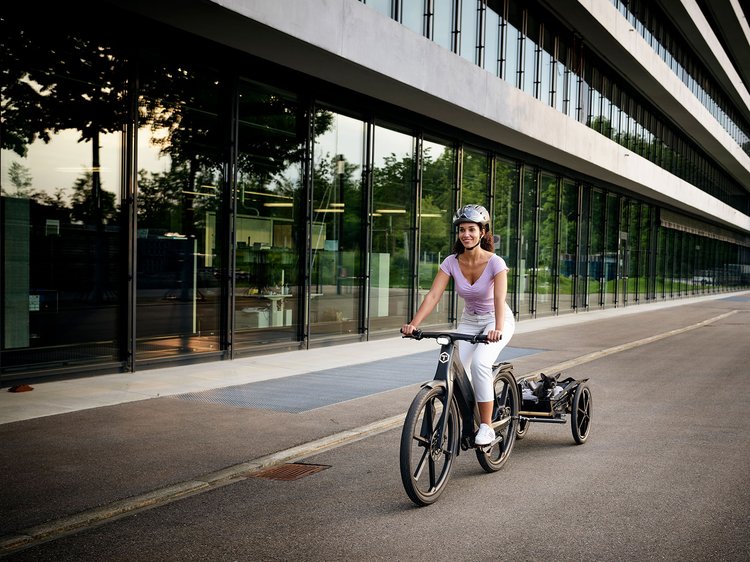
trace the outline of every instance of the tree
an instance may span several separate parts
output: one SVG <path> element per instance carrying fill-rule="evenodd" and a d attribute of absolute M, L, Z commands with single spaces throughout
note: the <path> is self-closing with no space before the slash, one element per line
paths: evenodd
<path fill-rule="evenodd" d="M 15 187 L 15 194 L 4 193 L 7 195 L 20 198 L 28 198 L 32 195 L 31 191 L 32 181 L 32 177 L 29 169 L 18 162 L 12 162 L 9 167 L 8 174 L 10 183 Z"/>

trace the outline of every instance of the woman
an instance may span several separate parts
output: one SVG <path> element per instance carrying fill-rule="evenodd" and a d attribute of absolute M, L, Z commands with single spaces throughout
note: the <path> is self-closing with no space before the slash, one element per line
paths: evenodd
<path fill-rule="evenodd" d="M 430 289 L 412 320 L 403 326 L 401 332 L 410 335 L 432 311 L 440 300 L 452 276 L 458 294 L 464 299 L 465 307 L 457 328 L 457 332 L 472 334 L 486 333 L 489 344 L 474 344 L 464 341 L 458 341 L 459 357 L 470 373 L 480 415 L 480 426 L 475 437 L 475 444 L 480 446 L 487 445 L 495 439 L 495 433 L 491 426 L 494 395 L 492 376 L 492 366 L 502 349 L 508 344 L 515 330 L 515 323 L 511 309 L 506 303 L 508 267 L 502 258 L 494 254 L 494 242 L 490 227 L 489 213 L 482 205 L 469 204 L 459 209 L 454 216 L 453 225 L 458 227 L 458 237 L 451 254 L 443 261 Z"/>

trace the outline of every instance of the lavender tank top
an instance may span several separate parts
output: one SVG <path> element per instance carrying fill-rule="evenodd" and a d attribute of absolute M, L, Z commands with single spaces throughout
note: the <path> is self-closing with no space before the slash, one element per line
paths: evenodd
<path fill-rule="evenodd" d="M 474 314 L 485 314 L 494 312 L 494 279 L 497 274 L 508 269 L 505 261 L 499 256 L 493 255 L 488 262 L 483 272 L 474 284 L 470 284 L 461 271 L 456 254 L 451 254 L 439 265 L 442 271 L 453 278 L 457 294 L 465 300 L 465 311 Z"/>

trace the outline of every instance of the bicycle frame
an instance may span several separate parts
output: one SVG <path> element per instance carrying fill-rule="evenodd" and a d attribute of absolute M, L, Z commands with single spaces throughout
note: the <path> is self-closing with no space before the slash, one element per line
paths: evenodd
<path fill-rule="evenodd" d="M 457 340 L 462 339 L 471 343 L 478 343 L 487 341 L 480 335 L 476 336 L 452 333 L 422 332 L 415 340 L 424 337 L 433 337 L 440 343 L 441 347 L 435 374 L 432 380 L 425 382 L 422 387 L 435 388 L 439 386 L 446 386 L 446 414 L 451 400 L 455 399 L 462 422 L 461 435 L 461 447 L 464 451 L 470 448 L 475 429 L 476 421 L 479 415 L 472 384 L 469 378 L 457 352 Z M 439 440 L 445 434 L 448 415 L 444 415 L 442 421 L 439 434 Z M 442 338 L 448 340 L 443 342 Z"/>

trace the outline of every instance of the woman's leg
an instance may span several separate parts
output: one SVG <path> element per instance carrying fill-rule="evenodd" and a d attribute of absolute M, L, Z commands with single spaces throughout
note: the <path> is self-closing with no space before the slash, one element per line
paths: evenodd
<path fill-rule="evenodd" d="M 506 317 L 503 328 L 503 336 L 500 341 L 487 344 L 477 344 L 471 358 L 471 365 L 472 381 L 479 410 L 481 423 L 491 425 L 494 395 L 492 372 L 492 368 L 503 348 L 507 346 L 515 330 L 515 323 L 513 317 L 506 312 Z M 485 326 L 483 332 L 486 333 L 494 327 L 494 320 Z"/>

